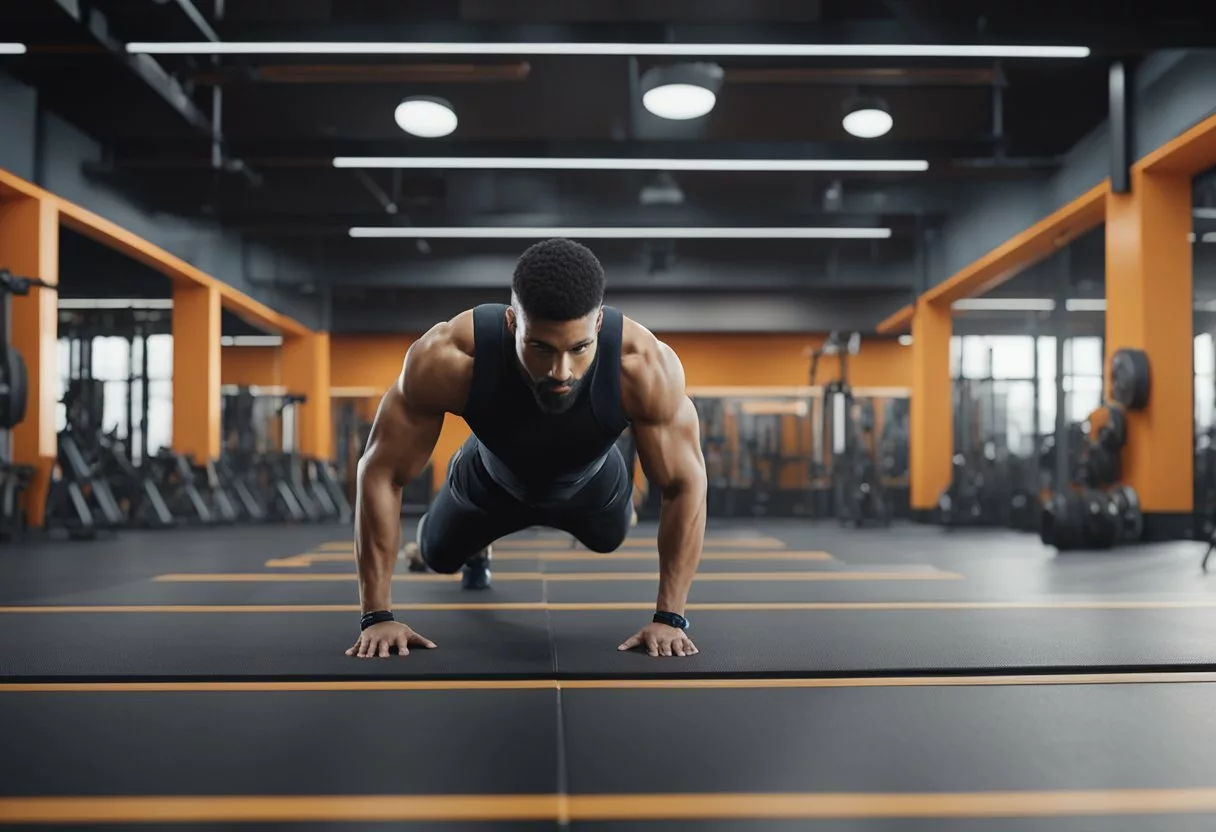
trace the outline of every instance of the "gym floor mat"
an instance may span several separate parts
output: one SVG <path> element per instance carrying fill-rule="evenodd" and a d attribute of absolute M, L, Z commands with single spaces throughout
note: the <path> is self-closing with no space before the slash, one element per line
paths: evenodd
<path fill-rule="evenodd" d="M 435 795 L 447 813 L 478 805 L 488 821 L 515 796 L 542 808 L 565 782 L 572 819 L 582 828 L 606 829 L 586 818 L 615 818 L 614 828 L 672 832 L 705 828 L 687 823 L 630 820 L 657 813 L 712 818 L 740 814 L 739 829 L 786 830 L 767 818 L 785 812 L 816 821 L 793 828 L 914 830 L 923 829 L 1123 829 L 1105 820 L 1147 819 L 1142 829 L 1187 829 L 1169 820 L 1188 806 L 1216 804 L 1206 760 L 1216 735 L 1210 684 L 1125 684 L 627 690 L 568 687 L 559 698 L 553 690 L 329 691 L 0 691 L 0 711 L 13 716 L 8 735 L 24 753 L 0 762 L 0 796 L 50 798 L 52 810 L 63 812 L 63 797 L 171 798 L 184 810 L 206 809 L 233 797 L 263 798 L 287 812 L 300 809 L 294 798 L 327 800 L 349 813 L 372 800 Z M 1018 814 L 1036 815 L 1007 826 L 992 824 Z"/>
<path fill-rule="evenodd" d="M 1194 788 L 1211 790 L 1216 780 L 1209 764 L 1216 737 L 1216 712 L 1212 708 L 1213 684 L 1167 684 L 815 687 L 720 689 L 565 689 L 561 695 L 570 794 L 790 794 L 863 793 L 879 794 L 976 793 L 1029 792 Z M 672 766 L 672 755 L 651 753 L 652 749 L 671 749 L 680 762 Z"/>
<path fill-rule="evenodd" d="M 20 613 L 0 615 L 0 677 L 7 680 L 108 679 L 284 679 L 522 677 L 551 676 L 553 668 L 546 616 L 544 611 L 416 611 L 403 618 L 413 629 L 437 643 L 438 649 L 411 649 L 411 656 L 368 660 L 344 655 L 358 637 L 358 611 L 351 612 L 79 613 Z"/>
<path fill-rule="evenodd" d="M 0 692 L 0 711 L 6 715 L 6 743 L 23 751 L 0 758 L 0 796 L 138 795 L 149 796 L 553 794 L 558 787 L 557 692 L 550 690 L 444 690 L 438 691 L 212 692 Z"/>
<path fill-rule="evenodd" d="M 1202 669 L 1216 666 L 1216 608 L 1142 609 L 967 609 L 754 611 L 689 610 L 690 636 L 701 652 L 693 657 L 654 658 L 637 652 L 606 654 L 603 647 L 621 634 L 630 635 L 645 621 L 634 611 L 556 611 L 550 612 L 558 672 L 575 677 L 693 674 L 718 675 L 747 674 L 797 675 L 901 673 L 1086 669 L 1108 670 L 1159 667 Z"/>
<path fill-rule="evenodd" d="M 30 610 L 0 614 L 0 676 L 15 679 L 99 678 L 134 679 L 550 678 L 608 678 L 672 675 L 873 675 L 903 673 L 1110 671 L 1146 668 L 1198 670 L 1216 668 L 1216 608 L 1084 609 L 950 609 L 692 610 L 690 634 L 702 652 L 692 657 L 651 657 L 637 651 L 621 653 L 615 647 L 650 621 L 647 610 L 408 610 L 398 617 L 440 646 L 436 650 L 414 650 L 410 656 L 365 661 L 343 655 L 358 635 L 355 611 L 294 611 L 269 607 L 259 612 L 219 607 L 213 612 L 184 611 L 42 612 Z"/>

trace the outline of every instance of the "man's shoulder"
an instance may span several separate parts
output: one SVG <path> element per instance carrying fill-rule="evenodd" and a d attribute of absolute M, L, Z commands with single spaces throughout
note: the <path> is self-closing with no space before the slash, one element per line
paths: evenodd
<path fill-rule="evenodd" d="M 438 323 L 421 336 L 407 350 L 400 381 L 402 391 L 410 402 L 432 411 L 444 411 L 458 414 L 463 411 L 472 380 L 475 346 L 472 310 L 465 310 L 450 320 Z"/>
<path fill-rule="evenodd" d="M 686 394 L 683 366 L 674 350 L 645 327 L 632 319 L 624 316 L 622 334 L 621 373 L 622 400 L 627 413 L 632 421 L 662 421 L 678 410 Z"/>

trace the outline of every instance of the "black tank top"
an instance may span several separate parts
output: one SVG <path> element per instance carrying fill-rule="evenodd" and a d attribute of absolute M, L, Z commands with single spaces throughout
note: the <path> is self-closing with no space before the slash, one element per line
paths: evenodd
<path fill-rule="evenodd" d="M 506 325 L 505 304 L 483 304 L 473 308 L 475 345 L 473 379 L 463 416 L 478 441 L 480 454 L 491 477 L 520 500 L 559 500 L 574 493 L 598 471 L 619 437 L 629 426 L 621 401 L 620 372 L 623 318 L 619 310 L 605 306 L 594 359 L 571 407 L 560 415 L 542 411 L 528 387 L 515 353 L 514 337 Z"/>

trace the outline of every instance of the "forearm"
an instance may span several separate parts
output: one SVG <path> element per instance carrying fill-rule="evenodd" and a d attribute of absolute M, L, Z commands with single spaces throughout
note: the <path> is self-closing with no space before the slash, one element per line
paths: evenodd
<path fill-rule="evenodd" d="M 356 498 L 355 549 L 362 612 L 388 609 L 391 605 L 391 583 L 400 547 L 401 531 L 400 517 L 402 490 L 390 474 L 360 466 Z"/>
<path fill-rule="evenodd" d="M 693 580 L 699 564 L 704 540 L 706 513 L 706 488 L 703 478 L 683 484 L 678 488 L 663 491 L 658 536 L 658 546 L 660 569 L 657 609 L 683 615 Z"/>

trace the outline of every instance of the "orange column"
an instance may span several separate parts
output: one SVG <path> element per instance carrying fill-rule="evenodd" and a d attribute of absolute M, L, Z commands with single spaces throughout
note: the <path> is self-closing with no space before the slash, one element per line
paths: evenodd
<path fill-rule="evenodd" d="M 290 394 L 302 394 L 308 398 L 300 409 L 297 448 L 302 455 L 325 460 L 333 460 L 333 439 L 331 405 L 330 340 L 329 333 L 321 332 L 299 336 L 285 335 L 282 350 L 282 374 L 284 386 Z"/>
<path fill-rule="evenodd" d="M 1193 375 L 1193 316 L 1192 252 L 1187 233 L 1192 229 L 1192 176 L 1177 172 L 1149 173 L 1133 170 L 1131 194 L 1109 194 L 1106 233 L 1106 356 L 1126 346 L 1146 351 L 1151 367 L 1151 395 L 1146 410 L 1129 414 L 1127 443 L 1123 452 L 1123 480 L 1137 491 L 1146 519 L 1145 536 L 1174 537 L 1186 534 L 1193 500 Z"/>
<path fill-rule="evenodd" d="M 914 513 L 936 509 L 942 491 L 950 484 L 953 450 L 952 397 L 950 370 L 950 341 L 952 333 L 950 306 L 933 304 L 921 298 L 916 301 L 912 325 L 912 382 L 910 400 L 910 503 Z"/>
<path fill-rule="evenodd" d="M 57 297 L 54 289 L 32 288 L 28 296 L 12 298 L 10 329 L 12 343 L 26 361 L 29 386 L 25 419 L 11 431 L 13 462 L 33 466 L 36 473 L 21 500 L 30 527 L 43 527 L 50 477 L 57 458 L 56 418 L 58 361 L 57 348 Z M 0 265 L 19 277 L 34 277 L 58 285 L 59 228 L 58 210 L 52 199 L 20 196 L 7 199 L 0 195 Z"/>
<path fill-rule="evenodd" d="M 175 453 L 190 455 L 199 465 L 214 459 L 221 453 L 221 307 L 219 291 L 216 287 L 181 283 L 174 286 L 172 327 L 173 335 L 173 446 Z"/>

